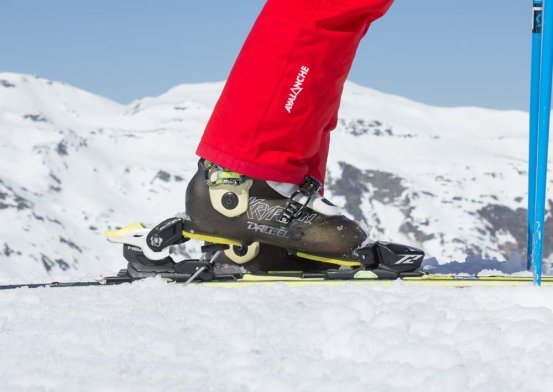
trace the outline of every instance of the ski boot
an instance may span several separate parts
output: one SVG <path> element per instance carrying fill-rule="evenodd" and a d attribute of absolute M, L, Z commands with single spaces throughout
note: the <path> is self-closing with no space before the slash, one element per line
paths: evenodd
<path fill-rule="evenodd" d="M 358 224 L 340 213 L 340 209 L 318 194 L 322 186 L 315 178 L 307 177 L 300 187 L 254 179 L 224 169 L 208 161 L 199 159 L 197 172 L 189 183 L 186 194 L 186 217 L 183 221 L 183 236 L 212 243 L 229 245 L 224 255 L 237 264 L 246 265 L 257 259 L 257 264 L 263 264 L 269 257 L 260 257 L 261 250 L 272 249 L 283 249 L 286 257 L 278 257 L 279 261 L 286 260 L 292 264 L 300 259 L 318 262 L 319 270 L 340 269 L 364 278 L 396 278 L 418 269 L 423 259 L 423 251 L 402 245 L 377 243 L 362 247 L 368 236 Z"/>
<path fill-rule="evenodd" d="M 234 262 L 245 263 L 251 260 L 258 254 L 261 243 L 285 249 L 300 257 L 321 262 L 328 262 L 336 265 L 355 266 L 360 264 L 352 254 L 366 239 L 366 234 L 355 222 L 340 214 L 339 209 L 318 194 L 321 185 L 315 178 L 307 177 L 304 183 L 296 189 L 288 189 L 289 196 L 281 194 L 266 181 L 249 178 L 223 169 L 207 161 L 199 160 L 197 172 L 189 183 L 186 194 L 186 218 L 184 222 L 184 233 L 186 237 L 232 246 L 235 254 L 227 253 Z"/>

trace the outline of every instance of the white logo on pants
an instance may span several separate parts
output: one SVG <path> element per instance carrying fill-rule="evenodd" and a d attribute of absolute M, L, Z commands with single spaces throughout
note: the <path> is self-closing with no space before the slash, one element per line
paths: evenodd
<path fill-rule="evenodd" d="M 296 80 L 293 86 L 291 87 L 289 96 L 285 105 L 285 110 L 291 114 L 293 108 L 296 100 L 303 89 L 303 85 L 310 70 L 307 66 L 302 66 L 297 76 L 296 75 Z"/>

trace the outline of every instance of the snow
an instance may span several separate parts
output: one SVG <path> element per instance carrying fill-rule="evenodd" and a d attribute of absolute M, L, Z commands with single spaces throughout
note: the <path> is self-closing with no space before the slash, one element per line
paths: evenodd
<path fill-rule="evenodd" d="M 66 289 L 22 289 L 0 292 L 0 378 L 3 390 L 96 390 L 145 391 L 151 390 L 230 391 L 337 391 L 466 391 L 544 391 L 553 390 L 553 291 L 547 288 L 519 287 L 446 288 L 405 286 L 400 282 L 388 287 L 353 286 L 323 287 L 255 286 L 236 288 L 170 286 L 157 278 L 128 285 Z"/>

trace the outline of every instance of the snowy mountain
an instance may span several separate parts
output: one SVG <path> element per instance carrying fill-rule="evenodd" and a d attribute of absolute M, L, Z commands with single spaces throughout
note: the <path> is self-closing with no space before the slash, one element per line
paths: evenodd
<path fill-rule="evenodd" d="M 150 97 L 123 105 L 65 84 L 27 75 L 0 72 L 0 281 L 89 277 L 114 272 L 125 265 L 119 247 L 108 244 L 102 236 L 106 229 L 138 220 L 154 224 L 183 210 L 186 185 L 195 170 L 195 148 L 224 83 L 180 85 L 157 97 Z M 333 136 L 328 173 L 327 195 L 354 217 L 367 225 L 373 238 L 408 243 L 422 248 L 441 263 L 477 255 L 487 258 L 517 259 L 526 252 L 527 113 L 514 111 L 499 111 L 476 108 L 442 108 L 429 106 L 349 83 L 345 90 L 338 127 Z M 553 262 L 553 243 L 546 241 L 545 256 Z M 551 237 L 553 218 L 548 217 L 545 236 Z M 186 248 L 190 255 L 198 254 L 196 248 Z"/>

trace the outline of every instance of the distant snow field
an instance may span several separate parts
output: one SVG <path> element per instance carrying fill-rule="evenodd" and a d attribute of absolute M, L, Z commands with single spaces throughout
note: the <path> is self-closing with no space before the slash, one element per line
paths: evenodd
<path fill-rule="evenodd" d="M 399 282 L 390 287 L 340 286 L 330 290 L 320 287 L 293 288 L 282 285 L 267 287 L 252 286 L 238 289 L 171 286 L 155 278 L 129 285 L 70 289 L 21 289 L 0 293 L 0 387 L 6 391 L 50 390 L 111 391 L 380 391 L 553 391 L 553 290 L 529 287 L 452 289 L 446 288 L 408 287 Z"/>

